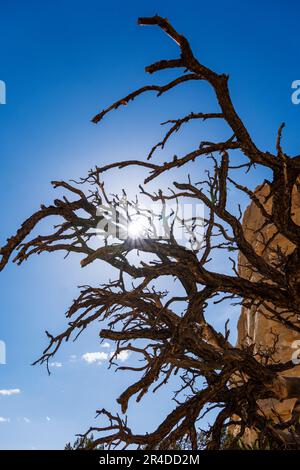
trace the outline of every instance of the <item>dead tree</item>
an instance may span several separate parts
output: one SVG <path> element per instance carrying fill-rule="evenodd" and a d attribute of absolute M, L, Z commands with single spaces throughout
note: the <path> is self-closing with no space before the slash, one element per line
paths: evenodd
<path fill-rule="evenodd" d="M 167 384 L 172 375 L 179 374 L 181 386 L 174 398 L 176 405 L 157 428 L 143 435 L 133 433 L 126 418 L 103 409 L 98 411 L 100 419 L 108 422 L 89 429 L 96 437 L 93 445 L 124 446 L 132 445 L 148 449 L 173 447 L 180 439 L 188 438 L 193 448 L 197 448 L 197 420 L 212 407 L 219 410 L 209 431 L 208 448 L 218 450 L 224 431 L 234 424 L 240 430 L 231 443 L 233 448 L 248 427 L 257 430 L 261 447 L 282 448 L 300 448 L 298 403 L 289 422 L 272 422 L 260 410 L 259 400 L 273 397 L 277 399 L 300 398 L 300 378 L 280 375 L 295 368 L 294 361 L 282 362 L 261 359 L 261 351 L 254 351 L 253 346 L 236 347 L 229 342 L 229 332 L 220 333 L 205 319 L 208 304 L 230 300 L 246 306 L 259 305 L 267 308 L 270 304 L 276 308 L 270 313 L 275 320 L 300 333 L 300 226 L 295 223 L 292 212 L 292 192 L 298 190 L 297 181 L 300 171 L 300 157 L 289 157 L 282 149 L 281 141 L 283 125 L 278 129 L 276 154 L 258 148 L 233 105 L 228 86 L 228 76 L 211 70 L 196 59 L 187 39 L 176 31 L 167 19 L 156 16 L 137 20 L 140 25 L 159 26 L 179 47 L 179 57 L 171 60 L 161 60 L 145 68 L 151 74 L 166 69 L 178 69 L 182 72 L 176 79 L 162 86 L 154 85 L 144 86 L 112 104 L 91 120 L 97 124 L 110 112 L 152 90 L 159 96 L 188 81 L 203 81 L 209 84 L 216 96 L 220 112 L 195 111 L 181 118 L 168 121 L 169 129 L 162 141 L 153 147 L 145 161 L 133 160 L 121 161 L 93 169 L 77 183 L 54 181 L 52 186 L 63 188 L 68 195 L 49 206 L 44 206 L 25 221 L 15 235 L 2 247 L 0 269 L 4 268 L 14 252 L 14 262 L 20 264 L 36 253 L 59 251 L 82 254 L 81 266 L 102 262 L 113 266 L 119 273 L 115 280 L 100 286 L 85 286 L 66 314 L 68 324 L 64 332 L 55 336 L 48 333 L 49 345 L 36 363 L 48 363 L 64 341 L 86 329 L 91 323 L 101 320 L 107 326 L 100 331 L 100 337 L 116 342 L 116 356 L 123 350 L 131 351 L 142 359 L 142 365 L 120 367 L 136 371 L 137 380 L 123 392 L 117 400 L 124 415 L 130 398 L 140 402 L 145 394 Z M 97 209 L 104 204 L 118 204 L 118 196 L 109 199 L 102 179 L 108 171 L 131 166 L 136 166 L 147 173 L 140 189 L 143 196 L 157 202 L 194 200 L 206 205 L 205 242 L 198 250 L 188 249 L 171 236 L 167 239 L 137 238 L 99 245 L 96 229 L 104 215 Z M 228 207 L 229 188 L 243 192 L 260 210 L 265 226 L 270 225 L 295 247 L 289 255 L 281 252 L 268 261 L 258 254 L 246 239 L 240 216 Z M 163 164 L 153 163 L 156 149 L 164 147 L 172 136 L 191 121 L 217 119 L 226 122 L 229 138 L 220 142 L 203 142 L 188 154 L 173 158 Z M 187 173 L 186 181 L 175 181 L 171 190 L 146 191 L 146 184 L 162 175 L 201 159 L 207 159 L 207 167 L 212 168 L 204 182 L 194 181 Z M 269 210 L 256 194 L 243 184 L 242 172 L 256 171 L 261 165 L 269 169 L 271 179 L 263 182 L 269 189 L 266 201 L 272 199 Z M 183 297 L 163 292 L 154 286 L 164 275 L 178 280 L 184 290 Z M 60 221 L 50 234 L 29 238 L 38 223 L 51 216 L 59 217 Z M 240 252 L 257 277 L 254 281 L 240 277 L 233 254 Z M 228 263 L 232 262 L 231 274 L 224 274 L 213 270 L 213 260 L 221 250 L 228 255 Z M 129 256 L 135 250 L 147 254 L 147 261 L 132 263 Z"/>

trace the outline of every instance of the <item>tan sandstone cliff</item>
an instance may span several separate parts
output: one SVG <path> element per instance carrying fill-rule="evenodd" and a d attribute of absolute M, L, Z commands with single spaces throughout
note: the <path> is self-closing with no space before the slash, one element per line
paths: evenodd
<path fill-rule="evenodd" d="M 241 313 L 238 324 L 238 346 L 254 344 L 256 353 L 259 350 L 266 350 L 273 347 L 274 343 L 275 335 L 278 335 L 278 342 L 276 348 L 276 352 L 271 356 L 276 360 L 283 362 L 291 360 L 295 345 L 295 341 L 300 339 L 299 333 L 295 332 L 280 324 L 270 319 L 270 315 L 267 310 L 252 306 L 251 308 L 242 307 Z M 294 245 L 281 235 L 274 237 L 275 229 L 273 226 L 262 227 L 264 220 L 258 207 L 252 202 L 244 213 L 243 224 L 246 237 L 257 253 L 263 256 L 267 261 L 277 256 L 273 249 L 279 246 L 284 253 L 289 254 L 294 250 Z M 292 410 L 296 400 L 293 399 L 281 401 L 271 399 L 269 400 L 262 400 L 259 402 L 264 413 L 271 415 L 273 419 L 278 420 L 277 412 L 281 419 L 285 421 L 290 419 Z M 242 277 L 254 281 L 258 279 L 257 273 L 253 272 L 243 255 L 239 255 L 239 272 Z M 256 188 L 256 194 L 269 212 L 272 204 L 271 197 L 267 202 L 265 198 L 269 193 L 269 186 L 266 184 Z M 292 208 L 294 222 L 300 225 L 300 193 L 295 189 L 293 193 L 293 204 Z M 289 371 L 285 375 L 294 376 L 300 376 L 300 365 Z M 248 430 L 248 442 L 252 440 L 254 433 Z M 265 247 L 270 242 L 268 248 Z"/>

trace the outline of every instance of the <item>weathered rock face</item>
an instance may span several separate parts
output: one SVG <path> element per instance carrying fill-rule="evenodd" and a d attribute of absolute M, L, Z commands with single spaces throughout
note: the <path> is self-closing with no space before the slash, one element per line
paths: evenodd
<path fill-rule="evenodd" d="M 292 356 L 295 351 L 295 341 L 300 339 L 299 333 L 295 332 L 281 324 L 272 320 L 269 311 L 260 307 L 253 306 L 249 308 L 242 307 L 240 318 L 238 324 L 238 346 L 253 344 L 255 345 L 254 351 L 271 351 L 274 346 L 274 341 L 277 336 L 276 351 L 271 354 L 275 361 L 285 362 L 291 360 Z M 274 250 L 278 247 L 286 254 L 292 253 L 294 249 L 294 245 L 280 234 L 275 236 L 276 230 L 272 225 L 263 226 L 264 220 L 258 207 L 252 202 L 244 213 L 243 224 L 246 237 L 253 247 L 255 251 L 269 261 L 278 255 Z M 261 400 L 260 404 L 264 412 L 276 420 L 276 412 L 285 421 L 291 418 L 291 412 L 296 400 L 285 400 L 281 402 L 269 399 L 271 400 Z M 240 254 L 239 259 L 239 274 L 248 280 L 255 281 L 259 279 L 259 275 L 252 270 L 244 256 Z M 300 225 L 300 195 L 295 187 L 293 194 L 293 204 L 292 209 L 294 222 Z M 271 211 L 272 200 L 265 201 L 265 197 L 269 194 L 269 188 L 266 184 L 256 189 L 256 194 L 269 212 Z M 291 370 L 287 371 L 284 375 L 293 376 L 300 376 L 300 365 Z M 269 306 L 274 309 L 271 303 Z"/>

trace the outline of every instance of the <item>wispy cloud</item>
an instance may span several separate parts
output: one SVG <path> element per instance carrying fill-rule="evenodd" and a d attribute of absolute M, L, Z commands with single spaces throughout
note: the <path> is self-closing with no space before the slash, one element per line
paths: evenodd
<path fill-rule="evenodd" d="M 19 394 L 21 391 L 21 390 L 17 388 L 15 389 L 0 389 L 0 396 L 7 396 Z"/>
<path fill-rule="evenodd" d="M 5 423 L 10 422 L 10 418 L 5 418 L 0 416 L 0 423 Z"/>
<path fill-rule="evenodd" d="M 102 343 L 101 346 L 103 348 L 107 348 L 108 350 L 111 346 L 110 343 L 106 342 Z"/>
<path fill-rule="evenodd" d="M 49 416 L 46 416 L 46 419 L 48 422 L 52 420 L 51 419 Z"/>
<path fill-rule="evenodd" d="M 51 362 L 50 365 L 52 367 L 60 368 L 64 365 L 60 362 L 58 362 L 54 361 L 56 362 Z"/>
<path fill-rule="evenodd" d="M 23 418 L 25 423 L 31 423 L 31 420 L 29 418 L 25 417 Z"/>
<path fill-rule="evenodd" d="M 112 352 L 108 353 L 101 351 L 97 351 L 99 352 L 88 352 L 82 355 L 82 359 L 86 362 L 90 364 L 95 363 L 101 364 L 101 363 L 110 359 L 115 353 L 116 352 Z M 130 354 L 128 350 L 123 350 L 115 356 L 115 360 L 116 359 L 122 362 L 125 362 L 128 358 Z"/>

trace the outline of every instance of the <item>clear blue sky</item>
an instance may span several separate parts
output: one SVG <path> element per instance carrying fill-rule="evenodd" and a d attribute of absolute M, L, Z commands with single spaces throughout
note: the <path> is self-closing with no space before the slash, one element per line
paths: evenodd
<path fill-rule="evenodd" d="M 17 229 L 20 223 L 43 203 L 50 203 L 55 193 L 48 182 L 54 179 L 67 179 L 82 176 L 94 165 L 128 157 L 142 158 L 161 135 L 160 121 L 192 112 L 217 110 L 212 94 L 205 85 L 187 86 L 158 100 L 153 96 L 145 97 L 105 119 L 99 127 L 88 122 L 95 113 L 132 89 L 147 83 L 166 81 L 173 73 L 165 72 L 160 76 L 146 77 L 144 66 L 158 59 L 177 57 L 176 45 L 157 29 L 137 27 L 136 17 L 157 14 L 167 16 L 178 30 L 188 36 L 200 61 L 218 71 L 230 74 L 230 86 L 236 106 L 259 146 L 273 150 L 279 124 L 285 120 L 284 147 L 289 154 L 299 154 L 300 106 L 291 105 L 291 81 L 300 79 L 299 58 L 299 2 L 293 0 L 237 1 L 121 1 L 107 2 L 88 0 L 84 2 L 73 0 L 37 2 L 33 1 L 1 2 L 0 42 L 1 46 L 0 78 L 7 84 L 7 104 L 0 106 L 1 137 L 0 141 L 1 243 Z M 80 269 L 77 256 L 66 261 L 59 255 L 37 257 L 20 267 L 11 264 L 1 273 L 0 338 L 7 344 L 7 365 L 0 365 L 0 390 L 20 389 L 20 393 L 0 396 L 0 449 L 63 448 L 64 444 L 93 423 L 95 409 L 104 407 L 116 411 L 115 399 L 126 384 L 130 383 L 132 376 L 107 370 L 106 362 L 89 364 L 81 358 L 86 352 L 109 351 L 100 347 L 95 327 L 76 342 L 64 345 L 55 360 L 62 365 L 54 368 L 50 378 L 44 367 L 33 367 L 29 364 L 38 357 L 46 343 L 44 329 L 57 333 L 66 325 L 63 314 L 77 293 L 77 285 L 90 282 L 95 284 L 107 280 L 110 270 L 101 266 Z M 169 389 L 160 393 L 159 400 L 147 400 L 138 406 L 132 403 L 129 408 L 130 424 L 138 431 L 151 430 L 171 407 Z M 187 131 L 178 145 L 179 153 L 189 149 L 202 138 Z M 127 183 L 126 178 L 115 175 L 111 181 L 115 189 Z M 210 127 L 208 138 L 218 138 Z"/>

